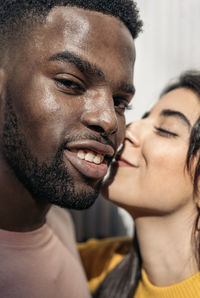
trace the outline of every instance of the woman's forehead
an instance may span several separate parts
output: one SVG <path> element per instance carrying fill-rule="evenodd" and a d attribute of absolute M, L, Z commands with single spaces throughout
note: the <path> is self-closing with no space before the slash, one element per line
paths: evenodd
<path fill-rule="evenodd" d="M 162 110 L 170 110 L 180 112 L 188 118 L 192 125 L 195 123 L 200 114 L 200 101 L 196 93 L 189 89 L 183 88 L 178 88 L 174 90 L 173 90 L 162 96 L 162 97 L 154 106 L 150 112 L 152 114 L 162 114 Z"/>

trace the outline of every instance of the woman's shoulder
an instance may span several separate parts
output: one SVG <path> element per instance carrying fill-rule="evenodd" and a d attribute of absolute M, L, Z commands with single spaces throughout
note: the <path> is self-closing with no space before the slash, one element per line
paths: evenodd
<path fill-rule="evenodd" d="M 82 262 L 88 278 L 90 290 L 93 292 L 95 289 L 101 282 L 110 271 L 123 259 L 126 254 L 130 251 L 133 239 L 129 238 L 115 237 L 117 238 L 108 238 L 99 240 L 97 239 L 91 239 L 84 243 L 78 244 L 78 247 Z"/>

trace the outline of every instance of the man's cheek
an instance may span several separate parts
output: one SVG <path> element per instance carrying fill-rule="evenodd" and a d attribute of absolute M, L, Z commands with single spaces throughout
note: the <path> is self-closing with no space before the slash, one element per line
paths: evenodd
<path fill-rule="evenodd" d="M 123 121 L 120 121 L 118 128 L 118 130 L 116 138 L 117 140 L 116 139 L 117 143 L 116 141 L 117 145 L 117 149 L 123 142 L 125 137 L 126 126 L 125 123 L 125 119 L 121 120 Z"/>

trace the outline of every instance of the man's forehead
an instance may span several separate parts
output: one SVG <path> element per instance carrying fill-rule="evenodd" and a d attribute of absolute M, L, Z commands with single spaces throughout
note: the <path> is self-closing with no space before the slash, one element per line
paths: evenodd
<path fill-rule="evenodd" d="M 87 14 L 86 15 L 86 10 L 76 7 L 64 6 L 62 7 L 55 7 L 51 10 L 46 18 L 45 25 L 46 29 L 56 30 L 58 34 L 60 29 L 60 31 L 66 30 L 66 35 L 69 31 L 71 33 L 78 34 L 78 36 L 81 32 L 85 32 L 90 30 L 90 25 Z M 96 12 L 92 12 L 93 15 Z"/>
<path fill-rule="evenodd" d="M 134 42 L 132 36 L 128 29 L 121 20 L 114 16 L 91 10 L 87 10 L 82 8 L 77 7 L 63 6 L 55 7 L 51 10 L 46 18 L 44 25 L 44 28 L 54 31 L 58 34 L 62 33 L 66 34 L 75 34 L 77 39 L 78 40 L 87 34 L 92 34 L 93 30 L 95 38 L 101 37 L 102 38 L 105 34 L 107 30 L 110 34 L 110 38 L 116 37 L 116 40 L 122 33 L 126 39 L 129 37 L 130 41 Z"/>
<path fill-rule="evenodd" d="M 85 55 L 87 53 L 96 57 L 96 55 L 103 60 L 106 53 L 108 57 L 111 57 L 118 56 L 116 60 L 123 60 L 123 62 L 128 59 L 129 63 L 133 67 L 135 56 L 134 42 L 130 33 L 126 27 L 116 18 L 98 12 L 88 11 L 79 8 L 69 7 L 58 7 L 53 9 L 48 16 L 45 24 L 38 27 L 33 38 L 34 38 L 35 47 L 41 50 L 44 48 L 46 54 L 49 52 L 53 55 L 58 52 L 63 52 L 66 50 L 73 52 L 78 51 L 81 56 Z M 47 48 L 51 49 L 53 51 L 47 51 Z M 92 17 L 94 13 L 96 17 Z"/>
<path fill-rule="evenodd" d="M 118 20 L 108 24 L 111 26 L 102 31 L 102 27 L 96 26 L 96 23 L 90 23 L 90 19 L 88 20 L 89 26 L 77 26 L 74 34 L 73 28 L 78 15 L 82 14 L 83 18 L 81 22 L 87 18 L 88 12 L 78 8 L 58 7 L 54 10 L 52 10 L 48 17 L 49 19 L 43 24 L 39 24 L 28 38 L 29 41 L 24 46 L 20 45 L 19 50 L 19 59 L 15 56 L 19 63 L 20 69 L 24 68 L 36 69 L 46 71 L 52 57 L 57 57 L 57 62 L 62 55 L 62 62 L 65 60 L 62 53 L 72 53 L 77 57 L 89 62 L 93 66 L 92 70 L 101 75 L 101 78 L 106 77 L 105 82 L 107 82 L 116 89 L 116 86 L 124 90 L 133 90 L 133 69 L 135 57 L 135 53 L 134 42 L 131 35 L 124 25 L 119 25 Z M 68 68 L 63 64 L 62 72 L 65 72 Z M 63 8 L 66 12 L 63 22 Z M 75 10 L 75 15 L 67 12 Z M 113 18 L 107 15 L 105 24 L 107 24 L 107 18 Z M 89 15 L 94 12 L 90 11 Z M 58 18 L 60 14 L 62 17 Z"/>
<path fill-rule="evenodd" d="M 127 27 L 124 24 L 118 17 L 98 11 L 89 9 L 82 8 L 75 6 L 56 6 L 51 9 L 46 18 L 45 24 L 46 23 L 51 23 L 56 20 L 60 23 L 62 22 L 71 24 L 74 20 L 76 24 L 77 23 L 81 24 L 83 26 L 89 21 L 106 22 L 108 25 L 110 22 L 114 22 L 119 24 L 119 26 L 123 26 L 129 31 Z M 70 18 L 70 20 L 67 19 Z"/>

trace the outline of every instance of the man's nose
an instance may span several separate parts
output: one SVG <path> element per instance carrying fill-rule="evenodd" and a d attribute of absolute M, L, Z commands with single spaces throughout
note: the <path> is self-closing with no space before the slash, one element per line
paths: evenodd
<path fill-rule="evenodd" d="M 86 111 L 82 114 L 81 121 L 85 126 L 95 131 L 99 132 L 103 135 L 108 136 L 114 134 L 118 131 L 118 121 L 112 97 L 111 99 L 102 100 L 100 103 L 94 102 L 96 103 L 91 103 L 89 107 L 87 107 Z"/>

